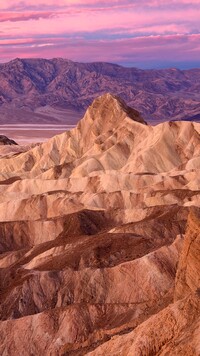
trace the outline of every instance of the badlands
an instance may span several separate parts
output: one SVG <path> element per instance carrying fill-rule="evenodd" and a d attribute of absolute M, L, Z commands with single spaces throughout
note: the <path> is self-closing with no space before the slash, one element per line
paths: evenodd
<path fill-rule="evenodd" d="M 138 112 L 130 108 L 120 99 L 110 94 L 106 94 L 94 100 L 77 127 L 52 138 L 44 143 L 25 147 L 14 145 L 0 147 L 0 332 L 0 354 L 4 356 L 76 355 L 141 356 L 166 355 L 191 356 L 200 355 L 200 158 L 200 124 L 193 122 L 167 122 L 154 126 L 147 125 Z"/>

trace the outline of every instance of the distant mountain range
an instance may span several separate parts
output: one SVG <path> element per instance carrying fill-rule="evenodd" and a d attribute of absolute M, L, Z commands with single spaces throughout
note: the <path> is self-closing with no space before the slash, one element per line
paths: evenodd
<path fill-rule="evenodd" d="M 147 122 L 160 122 L 168 120 L 199 120 L 200 114 L 200 69 L 184 70 L 175 69 L 149 70 L 143 70 L 135 68 L 127 68 L 114 64 L 100 62 L 94 63 L 78 63 L 59 58 L 49 60 L 45 59 L 16 59 L 0 65 L 0 124 L 29 122 L 34 123 L 40 122 L 71 123 L 76 123 L 82 116 L 86 108 L 90 105 L 94 98 L 108 92 L 121 97 L 132 107 L 138 110 Z"/>

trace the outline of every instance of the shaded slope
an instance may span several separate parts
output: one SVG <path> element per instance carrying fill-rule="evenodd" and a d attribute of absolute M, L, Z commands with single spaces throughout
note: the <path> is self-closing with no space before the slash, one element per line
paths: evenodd
<path fill-rule="evenodd" d="M 180 258 L 176 277 L 175 294 L 175 303 L 170 305 L 159 313 L 151 317 L 145 322 L 138 326 L 135 330 L 124 336 L 118 336 L 114 338 L 87 355 L 103 355 L 107 354 L 112 355 L 170 355 L 199 355 L 200 347 L 200 295 L 199 290 L 200 286 L 199 273 L 199 268 L 200 258 L 198 253 L 200 232 L 199 217 L 199 209 L 191 212 L 189 216 L 187 230 Z"/>
<path fill-rule="evenodd" d="M 0 354 L 25 355 L 66 355 L 105 354 L 164 355 L 177 350 L 181 354 L 186 344 L 188 353 L 198 351 L 198 339 L 193 329 L 198 330 L 198 314 L 199 310 L 198 293 L 192 294 L 198 287 L 198 217 L 187 216 L 191 206 L 200 207 L 199 175 L 200 133 L 199 124 L 184 122 L 165 123 L 154 127 L 148 126 L 136 111 L 127 107 L 125 103 L 109 93 L 95 100 L 75 129 L 57 136 L 42 145 L 5 155 L 0 158 L 1 177 L 0 194 L 0 323 Z M 188 247 L 194 236 L 194 245 L 188 254 Z M 174 303 L 174 295 L 178 295 L 178 301 Z"/>
<path fill-rule="evenodd" d="M 13 140 L 12 140 L 7 137 L 3 135 L 0 135 L 0 146 L 3 145 L 17 145 L 17 143 Z"/>

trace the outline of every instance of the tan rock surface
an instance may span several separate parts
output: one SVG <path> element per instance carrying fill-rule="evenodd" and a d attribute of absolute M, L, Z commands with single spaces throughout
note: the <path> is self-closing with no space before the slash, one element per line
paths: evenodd
<path fill-rule="evenodd" d="M 107 355 L 114 356 L 132 356 L 130 355 L 138 356 L 142 355 L 146 356 L 155 355 L 160 355 L 164 356 L 171 355 L 178 355 L 183 356 L 187 355 L 192 356 L 198 356 L 200 352 L 200 300 L 199 295 L 190 295 L 189 297 L 169 306 L 157 314 L 153 316 L 139 326 L 135 328 L 135 330 L 123 336 L 116 336 L 102 346 L 100 346 L 92 352 L 87 353 L 87 355 L 94 356 L 98 355 L 99 356 Z"/>
<path fill-rule="evenodd" d="M 110 355 L 143 355 L 147 356 L 154 355 L 185 355 L 198 356 L 200 353 L 200 286 L 199 269 L 200 259 L 199 248 L 200 244 L 199 240 L 200 234 L 200 219 L 199 210 L 193 209 L 190 213 L 187 225 L 187 230 L 182 249 L 179 261 L 175 284 L 175 302 L 157 314 L 151 317 L 126 335 L 113 337 L 111 340 L 98 347 L 92 352 L 86 354 L 92 356 Z"/>
<path fill-rule="evenodd" d="M 175 300 L 179 299 L 187 295 L 192 292 L 197 292 L 197 295 L 200 291 L 200 231 L 200 217 L 199 210 L 193 208 L 189 215 L 186 235 L 184 241 L 181 257 L 179 261 L 176 279 Z"/>
<path fill-rule="evenodd" d="M 137 111 L 131 109 L 116 97 L 107 94 L 95 100 L 75 129 L 57 136 L 40 145 L 2 152 L 0 162 L 0 355 L 83 355 L 90 353 L 97 355 L 156 355 L 183 354 L 185 346 L 188 354 L 198 355 L 199 313 L 198 291 L 199 285 L 199 221 L 197 215 L 187 214 L 192 207 L 200 208 L 200 180 L 199 176 L 200 136 L 200 125 L 189 122 L 170 122 L 153 127 L 146 125 Z"/>

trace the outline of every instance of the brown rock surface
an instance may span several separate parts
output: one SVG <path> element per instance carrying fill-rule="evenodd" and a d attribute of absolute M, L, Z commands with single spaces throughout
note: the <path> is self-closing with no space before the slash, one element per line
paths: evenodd
<path fill-rule="evenodd" d="M 116 336 L 102 346 L 100 346 L 92 352 L 86 354 L 92 356 L 114 355 L 118 356 L 125 355 L 129 356 L 133 355 L 136 356 L 145 355 L 143 356 L 157 355 L 168 356 L 166 355 L 193 356 L 198 356 L 200 352 L 200 300 L 199 295 L 190 295 L 187 298 L 170 305 L 157 314 L 151 317 L 146 321 L 142 323 L 131 332 L 126 335 L 120 336 Z"/>
<path fill-rule="evenodd" d="M 200 214 L 199 210 L 193 208 L 189 215 L 187 228 L 186 235 L 184 241 L 183 248 L 179 262 L 178 267 L 176 278 L 175 301 L 187 295 L 192 292 L 200 293 L 200 232 Z"/>
<path fill-rule="evenodd" d="M 199 210 L 194 209 L 190 212 L 188 220 L 186 235 L 184 239 L 182 250 L 179 261 L 175 284 L 175 302 L 155 315 L 151 317 L 125 336 L 116 336 L 101 346 L 97 347 L 93 352 L 86 353 L 91 356 L 111 355 L 143 355 L 147 356 L 154 355 L 183 355 L 198 356 L 200 353 L 200 275 L 199 271 L 200 257 L 199 251 L 200 243 L 200 217 Z"/>
<path fill-rule="evenodd" d="M 13 151 L 2 151 L 0 162 L 0 355 L 85 355 L 89 353 L 96 355 L 184 355 L 184 349 L 190 355 L 199 355 L 199 253 L 199 223 L 197 215 L 187 213 L 192 207 L 200 207 L 199 181 L 200 125 L 188 122 L 165 123 L 154 127 L 146 125 L 138 113 L 116 97 L 108 94 L 95 100 L 75 129 L 57 136 L 42 144 Z"/>

